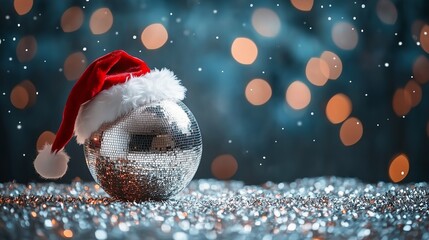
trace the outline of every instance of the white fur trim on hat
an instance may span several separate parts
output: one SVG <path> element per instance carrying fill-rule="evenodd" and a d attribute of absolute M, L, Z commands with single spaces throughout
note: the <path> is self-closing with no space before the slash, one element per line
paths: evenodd
<path fill-rule="evenodd" d="M 165 68 L 160 70 L 155 69 L 145 75 L 139 76 L 131 76 L 129 80 L 122 84 L 115 85 L 101 92 L 91 100 L 81 106 L 76 120 L 74 128 L 76 139 L 79 144 L 83 144 L 85 140 L 89 138 L 93 132 L 97 131 L 103 123 L 111 122 L 138 107 L 151 102 L 168 99 L 175 100 L 183 100 L 185 97 L 186 88 L 182 85 L 173 72 Z"/>
<path fill-rule="evenodd" d="M 46 144 L 42 150 L 39 150 L 39 153 L 36 158 L 33 164 L 37 173 L 42 177 L 48 179 L 57 179 L 61 177 L 66 173 L 68 166 L 69 157 L 63 149 L 55 153 L 52 153 L 51 150 L 52 145 Z"/>

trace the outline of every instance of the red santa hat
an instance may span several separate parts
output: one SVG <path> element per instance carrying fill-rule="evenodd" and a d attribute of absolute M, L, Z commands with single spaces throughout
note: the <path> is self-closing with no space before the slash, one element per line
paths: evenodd
<path fill-rule="evenodd" d="M 111 122 L 140 106 L 144 105 L 150 102 L 167 99 L 176 100 L 184 100 L 186 89 L 171 71 L 165 68 L 160 70 L 150 70 L 144 61 L 132 56 L 121 50 L 117 50 L 97 59 L 92 63 L 88 67 L 72 89 L 66 103 L 61 124 L 52 145 L 46 144 L 34 161 L 34 166 L 38 174 L 44 178 L 55 179 L 62 177 L 67 172 L 69 157 L 63 149 L 74 135 L 78 144 L 82 144 L 104 123 Z"/>

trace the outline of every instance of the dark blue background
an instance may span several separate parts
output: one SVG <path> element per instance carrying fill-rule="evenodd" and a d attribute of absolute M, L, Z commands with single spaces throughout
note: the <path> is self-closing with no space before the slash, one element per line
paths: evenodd
<path fill-rule="evenodd" d="M 311 12 L 300 12 L 287 1 L 92 1 L 36 1 L 28 14 L 20 16 L 15 12 L 12 1 L 4 1 L 0 9 L 0 145 L 0 181 L 42 181 L 33 170 L 32 162 L 36 154 L 36 140 L 44 130 L 56 131 L 60 123 L 64 104 L 74 82 L 66 80 L 63 72 L 59 71 L 68 55 L 86 48 L 85 55 L 89 62 L 115 49 L 122 49 L 146 61 L 151 68 L 167 67 L 174 71 L 189 90 L 185 102 L 197 118 L 203 135 L 204 152 L 196 178 L 213 178 L 209 165 L 219 154 L 232 154 L 238 161 L 238 170 L 233 178 L 251 183 L 260 183 L 266 181 L 288 181 L 298 178 L 325 175 L 357 177 L 366 181 L 388 181 L 389 162 L 398 153 L 406 153 L 410 160 L 410 171 L 405 181 L 429 181 L 429 143 L 426 128 L 429 117 L 429 90 L 427 85 L 422 85 L 423 99 L 404 119 L 395 115 L 392 108 L 392 98 L 396 88 L 404 86 L 411 77 L 413 64 L 418 55 L 428 56 L 413 38 L 411 28 L 416 19 L 428 22 L 429 3 L 424 0 L 394 2 L 398 12 L 398 19 L 394 25 L 386 25 L 376 16 L 376 1 L 316 1 Z M 353 114 L 363 122 L 364 130 L 362 140 L 348 148 L 342 144 L 338 136 L 340 126 L 331 124 L 324 113 L 327 101 L 338 92 L 346 93 L 353 102 Z M 329 81 L 324 87 L 315 87 L 307 81 L 304 70 L 310 57 L 318 56 L 326 49 L 339 55 L 343 63 L 343 73 L 337 81 Z M 277 13 L 281 21 L 281 31 L 275 38 L 266 38 L 259 35 L 251 25 L 252 12 L 261 7 L 266 7 Z M 350 51 L 341 50 L 332 41 L 331 30 L 335 23 L 342 20 L 352 23 L 360 31 L 357 47 Z M 311 87 L 312 99 L 309 107 L 299 111 L 291 109 L 284 101 L 285 89 L 297 78 Z M 36 104 L 24 110 L 15 109 L 8 98 L 12 89 L 24 79 L 31 80 L 39 93 Z M 230 52 L 231 44 L 236 37 L 247 37 L 255 42 L 260 52 L 253 65 L 241 65 L 233 59 Z M 150 51 L 145 49 L 140 40 L 140 35 L 145 26 L 155 22 L 163 23 L 169 34 L 169 40 L 161 49 Z M 273 93 L 271 99 L 263 106 L 253 106 L 247 102 L 244 92 L 247 83 L 253 78 L 263 78 L 270 83 Z M 92 180 L 84 160 L 83 149 L 72 140 L 66 149 L 71 157 L 68 174 L 59 181 L 69 181 L 77 176 L 85 180 Z M 89 19 L 93 11 L 101 7 L 109 7 L 114 17 L 113 27 L 105 34 L 93 35 L 89 28 Z M 84 6 L 84 23 L 78 31 L 64 34 L 59 22 L 63 12 L 71 6 Z M 16 47 L 20 38 L 32 34 L 37 40 L 37 53 L 30 62 L 20 63 L 16 57 Z M 20 121 L 23 129 L 16 129 Z M 390 67 L 383 67 L 387 61 Z"/>

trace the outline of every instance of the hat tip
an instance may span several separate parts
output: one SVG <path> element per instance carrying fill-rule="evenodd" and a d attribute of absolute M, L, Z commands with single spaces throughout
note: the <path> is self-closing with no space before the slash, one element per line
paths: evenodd
<path fill-rule="evenodd" d="M 57 152 L 51 152 L 52 146 L 53 145 L 47 144 L 42 148 L 34 161 L 34 167 L 36 171 L 42 178 L 49 179 L 57 179 L 62 177 L 66 173 L 68 166 L 68 162 L 70 157 L 66 154 L 64 150 L 61 150 Z"/>

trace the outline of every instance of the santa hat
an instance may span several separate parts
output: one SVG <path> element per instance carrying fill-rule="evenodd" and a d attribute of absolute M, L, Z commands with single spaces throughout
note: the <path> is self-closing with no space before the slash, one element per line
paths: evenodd
<path fill-rule="evenodd" d="M 144 105 L 150 102 L 167 99 L 176 100 L 184 100 L 186 88 L 181 85 L 174 73 L 167 69 L 152 70 L 141 60 L 128 54 L 120 49 L 97 59 L 88 67 L 72 89 L 65 106 L 61 124 L 52 145 L 48 144 L 40 151 L 34 162 L 35 169 L 43 178 L 56 179 L 62 177 L 67 171 L 69 157 L 63 149 L 75 134 L 78 144 L 82 144 L 104 123 L 111 122 L 140 106 Z"/>

